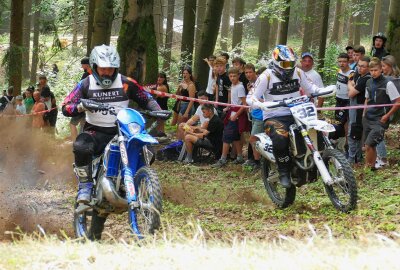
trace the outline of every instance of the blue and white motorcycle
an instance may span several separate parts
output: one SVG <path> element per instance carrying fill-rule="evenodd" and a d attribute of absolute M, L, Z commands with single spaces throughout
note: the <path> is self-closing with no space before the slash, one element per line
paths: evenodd
<path fill-rule="evenodd" d="M 145 126 L 146 122 L 141 113 L 150 117 L 165 120 L 171 116 L 171 112 L 167 111 L 140 112 L 129 108 L 123 108 L 118 112 L 116 124 L 118 128 L 118 134 L 109 142 L 101 156 L 95 157 L 92 162 L 92 175 L 94 182 L 92 201 L 88 205 L 76 203 L 74 215 L 74 228 L 76 237 L 83 237 L 91 240 L 100 239 L 106 217 L 110 214 L 118 214 L 128 211 L 130 229 L 140 239 L 147 234 L 153 234 L 160 225 L 160 215 L 162 211 L 162 198 L 161 187 L 156 172 L 149 167 L 154 159 L 154 155 L 149 149 L 150 145 L 158 144 L 157 140 L 147 133 Z M 113 108 L 105 104 L 83 99 L 82 103 L 85 108 L 91 110 L 106 110 L 114 114 Z"/>
<path fill-rule="evenodd" d="M 277 170 L 276 161 L 273 152 L 273 146 L 271 138 L 265 133 L 255 134 L 258 139 L 255 145 L 256 150 L 262 155 L 262 174 L 264 185 L 269 196 L 274 203 L 280 208 L 285 208 L 289 206 L 294 202 L 296 194 L 296 188 L 306 184 L 312 183 L 318 180 L 319 176 L 322 180 L 326 191 L 332 203 L 337 210 L 346 213 L 356 208 L 357 202 L 357 186 L 353 172 L 351 167 L 343 153 L 338 150 L 334 149 L 328 137 L 328 134 L 335 131 L 335 126 L 317 118 L 317 110 L 313 102 L 310 102 L 310 98 L 304 95 L 296 98 L 292 98 L 279 102 L 267 102 L 260 106 L 264 110 L 270 110 L 280 107 L 289 107 L 296 124 L 289 126 L 290 150 L 290 154 L 292 159 L 291 170 L 291 180 L 292 184 L 290 188 L 283 188 L 279 181 Z M 326 95 L 331 92 L 312 94 L 313 97 Z"/>

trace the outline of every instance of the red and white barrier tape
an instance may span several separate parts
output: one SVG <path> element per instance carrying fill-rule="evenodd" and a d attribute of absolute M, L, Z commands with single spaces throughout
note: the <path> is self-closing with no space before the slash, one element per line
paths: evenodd
<path fill-rule="evenodd" d="M 27 114 L 8 114 L 0 113 L 0 117 L 23 117 L 36 116 L 42 114 L 44 114 L 53 110 L 57 109 L 57 107 L 56 107 L 54 108 L 53 108 L 46 110 L 38 112 Z"/>
<path fill-rule="evenodd" d="M 200 99 L 172 94 L 159 91 L 148 88 L 150 86 L 146 86 L 144 89 L 151 94 L 163 97 L 169 97 L 175 99 L 205 103 L 217 105 L 222 106 L 233 107 L 237 107 L 250 108 L 250 106 L 239 105 L 235 105 L 231 104 L 218 102 L 214 101 L 209 101 Z M 383 107 L 394 106 L 397 104 L 376 104 L 374 105 L 366 105 L 368 106 L 362 105 L 353 106 L 341 107 L 327 107 L 317 108 L 318 111 L 332 111 L 339 110 L 360 109 L 376 107 Z"/>

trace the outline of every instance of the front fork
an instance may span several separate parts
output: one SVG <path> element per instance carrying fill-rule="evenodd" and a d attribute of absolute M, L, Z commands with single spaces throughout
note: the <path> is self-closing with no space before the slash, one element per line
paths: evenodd
<path fill-rule="evenodd" d="M 304 125 L 299 125 L 299 129 L 309 150 L 311 151 L 314 161 L 323 180 L 325 184 L 329 185 L 333 184 L 333 181 L 331 176 L 328 171 L 324 162 L 319 152 L 314 146 L 312 142 Z"/>

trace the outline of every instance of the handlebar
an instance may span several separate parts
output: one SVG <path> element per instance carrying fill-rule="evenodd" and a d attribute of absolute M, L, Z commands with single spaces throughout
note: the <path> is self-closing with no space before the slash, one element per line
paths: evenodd
<path fill-rule="evenodd" d="M 93 110 L 106 111 L 110 110 L 111 106 L 108 104 L 103 103 L 94 101 L 89 99 L 81 99 L 81 103 L 84 108 L 88 110 Z M 162 120 L 166 120 L 170 118 L 172 114 L 173 113 L 167 110 L 151 111 L 146 110 L 144 111 L 137 111 L 143 115 Z M 118 107 L 120 106 L 115 106 Z M 119 107 L 122 108 L 124 107 Z"/>

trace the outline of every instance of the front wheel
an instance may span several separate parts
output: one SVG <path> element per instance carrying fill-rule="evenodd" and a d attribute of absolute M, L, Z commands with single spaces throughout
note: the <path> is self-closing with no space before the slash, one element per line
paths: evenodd
<path fill-rule="evenodd" d="M 357 186 L 353 171 L 345 157 L 341 152 L 335 149 L 326 149 L 323 154 L 323 159 L 326 166 L 332 178 L 332 184 L 324 184 L 327 193 L 332 203 L 336 209 L 342 212 L 346 213 L 356 208 L 357 200 Z"/>
<path fill-rule="evenodd" d="M 263 157 L 261 161 L 262 163 L 262 176 L 265 188 L 269 196 L 275 205 L 282 209 L 290 206 L 294 202 L 296 194 L 296 188 L 293 184 L 288 188 L 283 188 L 279 181 L 279 178 L 277 170 L 276 164 L 270 162 Z"/>
<path fill-rule="evenodd" d="M 106 217 L 101 217 L 97 211 L 93 209 L 88 210 L 83 212 L 79 214 L 74 213 L 74 219 L 73 223 L 74 227 L 75 235 L 78 238 L 83 238 L 91 240 L 100 240 L 106 219 Z M 76 210 L 79 204 L 75 203 L 75 208 Z"/>
<path fill-rule="evenodd" d="M 160 226 L 160 215 L 162 211 L 162 198 L 161 187 L 156 172 L 149 167 L 146 166 L 139 169 L 135 175 L 134 179 L 134 183 L 137 194 L 138 207 L 134 209 L 134 213 L 131 209 L 129 212 L 132 229 L 135 232 L 139 232 L 139 238 L 143 232 L 145 235 L 146 233 L 153 234 Z"/>

